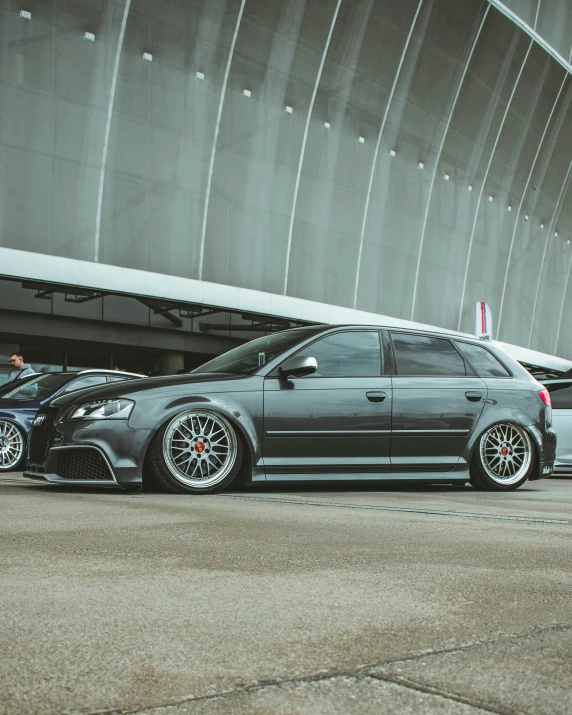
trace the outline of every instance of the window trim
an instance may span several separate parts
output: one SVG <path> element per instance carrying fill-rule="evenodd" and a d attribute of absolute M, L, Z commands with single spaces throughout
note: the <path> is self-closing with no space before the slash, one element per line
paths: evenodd
<path fill-rule="evenodd" d="M 478 373 L 473 366 L 468 357 L 464 357 L 471 367 L 476 376 L 480 377 L 480 379 L 501 379 L 505 380 L 510 379 L 514 379 L 514 375 L 512 372 L 502 360 L 484 345 L 474 343 L 468 340 L 458 339 L 455 338 L 455 342 L 458 342 L 462 344 L 467 344 L 481 348 L 491 355 L 495 359 L 500 363 L 503 368 L 507 371 L 508 375 L 504 376 L 479 376 Z"/>
<path fill-rule="evenodd" d="M 307 349 L 316 342 L 323 340 L 336 335 L 359 332 L 362 333 L 377 333 L 380 355 L 380 373 L 377 375 L 362 375 L 358 376 L 354 375 L 346 376 L 328 376 L 311 374 L 303 377 L 289 377 L 288 379 L 304 380 L 319 379 L 367 379 L 387 376 L 384 372 L 384 346 L 382 336 L 382 330 L 377 328 L 369 328 L 363 325 L 363 328 L 349 329 L 343 329 L 320 334 L 312 340 L 289 354 L 274 368 L 266 375 L 266 378 L 283 379 L 279 372 L 281 366 L 286 360 L 296 356 L 300 352 Z"/>
<path fill-rule="evenodd" d="M 393 377 L 408 378 L 433 379 L 458 379 L 469 378 L 473 379 L 478 377 L 472 366 L 456 345 L 453 338 L 439 335 L 434 335 L 426 333 L 395 330 L 388 330 L 392 348 L 394 363 L 394 372 Z M 396 335 L 403 335 L 415 337 L 432 338 L 438 340 L 444 340 L 450 343 L 454 350 L 462 360 L 465 367 L 465 375 L 400 375 L 398 371 L 398 363 L 393 338 L 394 333 Z"/>

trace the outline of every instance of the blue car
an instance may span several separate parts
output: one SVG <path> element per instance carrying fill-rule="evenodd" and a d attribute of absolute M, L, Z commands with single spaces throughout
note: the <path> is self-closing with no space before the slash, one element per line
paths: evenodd
<path fill-rule="evenodd" d="M 3 385 L 0 389 L 0 473 L 17 469 L 24 463 L 28 435 L 34 418 L 39 409 L 54 397 L 73 391 L 91 387 L 100 386 L 122 380 L 141 378 L 141 375 L 114 370 L 89 369 L 78 372 L 58 372 L 33 375 Z"/>

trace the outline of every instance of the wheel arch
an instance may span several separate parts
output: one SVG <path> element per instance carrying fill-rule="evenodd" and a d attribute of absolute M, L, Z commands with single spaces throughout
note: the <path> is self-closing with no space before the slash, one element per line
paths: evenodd
<path fill-rule="evenodd" d="M 503 423 L 512 423 L 524 429 L 531 437 L 538 457 L 542 455 L 542 437 L 539 429 L 531 420 L 529 415 L 525 412 L 518 409 L 505 408 L 497 410 L 484 410 L 476 424 L 463 451 L 462 456 L 469 465 L 480 440 L 484 432 L 496 424 Z"/>
<path fill-rule="evenodd" d="M 538 471 L 543 458 L 542 436 L 540 431 L 535 424 L 530 424 L 530 421 L 517 413 L 509 410 L 503 410 L 495 414 L 495 419 L 487 420 L 486 423 L 478 424 L 476 428 L 471 436 L 472 444 L 469 454 L 467 456 L 468 464 L 470 465 L 479 447 L 479 443 L 482 436 L 486 431 L 498 424 L 509 423 L 516 425 L 526 432 L 531 439 L 531 443 L 533 452 L 533 457 L 530 471 L 527 480 L 534 480 Z"/>
<path fill-rule="evenodd" d="M 157 434 L 162 427 L 177 416 L 193 409 L 197 409 L 221 414 L 232 426 L 236 431 L 238 439 L 242 441 L 243 451 L 243 460 L 237 477 L 243 482 L 251 481 L 252 465 L 256 464 L 260 455 L 260 443 L 254 422 L 251 416 L 238 406 L 230 405 L 222 400 L 208 400 L 202 399 L 188 400 L 177 405 L 177 409 L 171 409 L 148 435 L 144 448 L 144 452 L 142 461 L 144 474 L 150 448 Z"/>

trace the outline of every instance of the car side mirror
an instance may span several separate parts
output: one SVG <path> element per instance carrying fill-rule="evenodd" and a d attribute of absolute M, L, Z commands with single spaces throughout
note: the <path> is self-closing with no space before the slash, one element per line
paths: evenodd
<path fill-rule="evenodd" d="M 279 373 L 281 377 L 301 377 L 309 375 L 317 371 L 317 360 L 313 357 L 303 357 L 295 356 L 288 359 L 279 367 Z"/>

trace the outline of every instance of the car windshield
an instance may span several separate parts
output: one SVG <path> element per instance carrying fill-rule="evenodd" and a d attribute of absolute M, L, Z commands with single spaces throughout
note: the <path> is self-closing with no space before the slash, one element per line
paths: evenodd
<path fill-rule="evenodd" d="M 314 327 L 308 328 L 295 329 L 255 339 L 212 360 L 192 371 L 192 373 L 227 373 L 245 375 L 251 375 L 268 362 L 278 356 L 305 339 L 317 333 L 320 329 Z"/>
<path fill-rule="evenodd" d="M 6 381 L 0 385 L 0 398 L 4 397 L 5 393 L 11 391 L 15 385 L 14 381 L 10 382 Z M 24 384 L 37 377 L 37 375 L 29 375 L 18 379 L 18 385 Z"/>
<path fill-rule="evenodd" d="M 17 384 L 21 381 L 17 380 L 13 383 L 13 388 L 2 395 L 2 399 L 28 400 L 42 400 L 49 397 L 64 384 L 69 381 L 72 374 L 66 373 L 40 375 L 31 379 L 22 384 Z"/>

